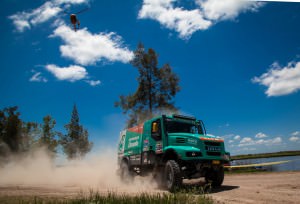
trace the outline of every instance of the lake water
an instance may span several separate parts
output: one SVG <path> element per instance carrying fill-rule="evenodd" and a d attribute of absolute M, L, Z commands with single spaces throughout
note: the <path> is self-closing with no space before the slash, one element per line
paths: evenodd
<path fill-rule="evenodd" d="M 288 156 L 286 157 L 280 157 L 266 158 L 252 159 L 236 160 L 231 162 L 231 165 L 237 165 L 254 164 L 270 162 L 285 161 L 289 160 L 291 161 L 286 163 L 274 165 L 262 167 L 264 169 L 270 171 L 296 171 L 296 170 L 300 171 L 300 156 Z"/>

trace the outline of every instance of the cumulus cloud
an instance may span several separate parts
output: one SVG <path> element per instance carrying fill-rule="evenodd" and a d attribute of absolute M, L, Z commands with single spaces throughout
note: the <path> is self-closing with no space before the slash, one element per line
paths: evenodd
<path fill-rule="evenodd" d="M 211 26 L 211 21 L 204 19 L 203 14 L 199 9 L 190 10 L 186 10 L 178 7 L 174 8 L 173 4 L 174 0 L 144 0 L 143 5 L 140 11 L 139 10 L 138 18 L 143 19 L 147 18 L 159 21 L 162 25 L 170 29 L 176 30 L 182 38 L 187 38 L 191 36 L 195 31 L 200 30 L 204 30 Z"/>
<path fill-rule="evenodd" d="M 144 0 L 142 7 L 139 12 L 138 18 L 143 19 L 150 19 L 158 21 L 162 25 L 179 33 L 179 37 L 184 38 L 188 38 L 195 32 L 199 30 L 205 30 L 218 21 L 232 19 L 236 18 L 241 12 L 252 11 L 256 11 L 263 4 L 256 2 L 252 1 L 230 0 L 194 0 L 196 7 L 193 9 L 189 10 L 182 7 L 175 6 L 174 3 L 179 3 L 175 0 Z"/>
<path fill-rule="evenodd" d="M 252 11 L 252 12 L 257 11 L 257 9 L 263 4 L 252 1 L 238 0 L 205 0 L 207 1 L 200 0 L 196 0 L 197 4 L 202 8 L 206 18 L 217 21 L 224 20 L 235 19 L 239 14 L 243 12 Z"/>
<path fill-rule="evenodd" d="M 242 144 L 248 143 L 252 143 L 253 141 L 253 139 L 249 137 L 245 137 L 239 142 Z"/>
<path fill-rule="evenodd" d="M 292 133 L 292 136 L 296 136 L 300 135 L 300 131 L 296 131 Z"/>
<path fill-rule="evenodd" d="M 252 80 L 253 83 L 257 83 L 259 84 L 267 87 L 267 90 L 265 91 L 266 95 L 270 97 L 273 96 L 278 96 L 287 95 L 296 92 L 300 90 L 300 62 L 294 63 L 296 62 L 290 62 L 287 66 L 283 67 L 282 67 L 277 63 L 273 63 L 267 73 L 265 73 L 258 77 L 254 77 Z"/>
<path fill-rule="evenodd" d="M 105 60 L 112 61 L 119 61 L 125 63 L 129 62 L 133 57 L 133 52 L 123 45 L 122 38 L 114 33 L 105 33 L 93 34 L 89 32 L 86 28 L 79 30 L 75 33 L 72 29 L 65 25 L 62 25 L 55 29 L 54 34 L 50 37 L 59 37 L 63 40 L 65 44 L 60 46 L 60 49 L 62 56 L 69 58 L 82 65 L 92 65 L 99 61 Z"/>
<path fill-rule="evenodd" d="M 34 72 L 33 76 L 28 80 L 31 82 L 42 82 L 46 83 L 48 80 L 44 77 L 43 77 L 41 72 L 37 72 L 33 70 L 32 71 L 33 74 Z"/>
<path fill-rule="evenodd" d="M 277 137 L 269 139 L 259 139 L 255 140 L 249 137 L 244 137 L 240 142 L 238 145 L 240 147 L 248 146 L 259 145 L 266 145 L 268 146 L 273 145 L 277 145 L 282 143 L 282 139 L 281 137 Z"/>
<path fill-rule="evenodd" d="M 300 138 L 296 136 L 293 136 L 289 138 L 289 141 L 294 142 L 298 141 Z"/>
<path fill-rule="evenodd" d="M 239 136 L 241 135 L 237 135 L 233 138 L 236 140 L 240 140 L 241 137 Z"/>
<path fill-rule="evenodd" d="M 74 65 L 72 65 L 68 67 L 59 67 L 55 65 L 51 64 L 47 65 L 44 67 L 50 72 L 59 80 L 64 80 L 68 81 L 73 82 L 80 80 L 85 79 L 88 77 L 88 74 L 85 68 L 80 66 Z"/>
<path fill-rule="evenodd" d="M 256 138 L 266 138 L 267 136 L 267 135 L 261 132 L 260 132 L 256 134 L 255 137 Z"/>
<path fill-rule="evenodd" d="M 47 1 L 39 7 L 30 11 L 26 11 L 18 12 L 17 13 L 10 16 L 8 18 L 12 20 L 14 25 L 15 25 L 17 31 L 22 32 L 26 30 L 26 29 L 30 29 L 31 27 L 45 22 L 49 20 L 54 17 L 63 10 L 60 6 L 64 5 L 68 6 L 74 4 L 79 4 L 86 3 L 90 0 L 54 0 L 52 1 Z"/>
<path fill-rule="evenodd" d="M 275 138 L 269 142 L 273 143 L 271 144 L 280 144 L 282 141 L 281 137 L 277 137 Z"/>

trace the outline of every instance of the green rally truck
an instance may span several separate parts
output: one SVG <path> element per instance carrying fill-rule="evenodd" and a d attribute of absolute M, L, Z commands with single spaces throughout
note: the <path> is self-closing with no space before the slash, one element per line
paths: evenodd
<path fill-rule="evenodd" d="M 152 174 L 160 186 L 166 188 L 171 191 L 181 187 L 183 179 L 190 179 L 202 177 L 213 186 L 220 186 L 224 178 L 224 170 L 223 166 L 230 162 L 230 153 L 226 152 L 223 139 L 211 135 L 207 135 L 203 122 L 193 117 L 178 115 L 173 114 L 168 116 L 164 115 L 153 118 L 137 126 L 124 130 L 120 134 L 120 139 L 118 149 L 118 161 L 120 178 L 124 181 L 130 181 L 134 175 L 147 175 Z"/>

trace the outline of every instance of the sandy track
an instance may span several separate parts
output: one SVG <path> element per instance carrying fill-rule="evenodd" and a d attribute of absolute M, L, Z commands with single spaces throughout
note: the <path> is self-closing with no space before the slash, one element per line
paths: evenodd
<path fill-rule="evenodd" d="M 251 174 L 229 175 L 225 175 L 225 180 L 222 187 L 211 190 L 210 195 L 216 202 L 228 204 L 229 203 L 244 203 L 249 204 L 256 203 L 254 204 L 265 203 L 296 203 L 300 203 L 300 172 L 276 172 L 272 173 L 261 173 Z M 55 197 L 66 198 L 77 196 L 80 191 L 89 191 L 89 189 L 78 186 L 31 185 L 0 185 L 0 197 L 21 196 Z M 111 190 L 119 192 L 125 192 L 130 193 L 123 187 L 119 188 L 111 189 L 93 189 L 104 192 Z M 155 190 L 151 190 L 151 192 L 162 192 L 156 189 Z M 203 185 L 202 181 L 199 185 Z"/>
<path fill-rule="evenodd" d="M 218 189 L 213 190 L 211 194 L 214 200 L 219 201 L 223 203 L 231 203 L 229 204 L 242 203 L 250 204 L 254 203 L 257 204 L 270 203 L 274 204 L 291 203 L 300 204 L 300 172 L 274 172 L 272 173 L 260 173 L 252 174 L 230 175 L 226 175 L 224 185 Z"/>

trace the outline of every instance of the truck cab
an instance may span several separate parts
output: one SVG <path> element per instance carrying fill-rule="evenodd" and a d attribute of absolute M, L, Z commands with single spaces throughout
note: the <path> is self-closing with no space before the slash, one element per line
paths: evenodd
<path fill-rule="evenodd" d="M 160 184 L 170 190 L 181 187 L 182 179 L 190 179 L 194 178 L 205 177 L 206 182 L 210 183 L 214 186 L 220 186 L 224 178 L 224 172 L 223 165 L 228 164 L 230 160 L 230 153 L 226 152 L 223 139 L 211 135 L 207 135 L 203 122 L 193 117 L 178 115 L 168 115 L 170 116 L 163 115 L 153 118 L 137 126 L 125 130 L 121 132 L 118 153 L 118 162 L 120 169 L 121 179 L 125 180 L 135 175 L 147 175 L 150 173 L 156 178 Z"/>

